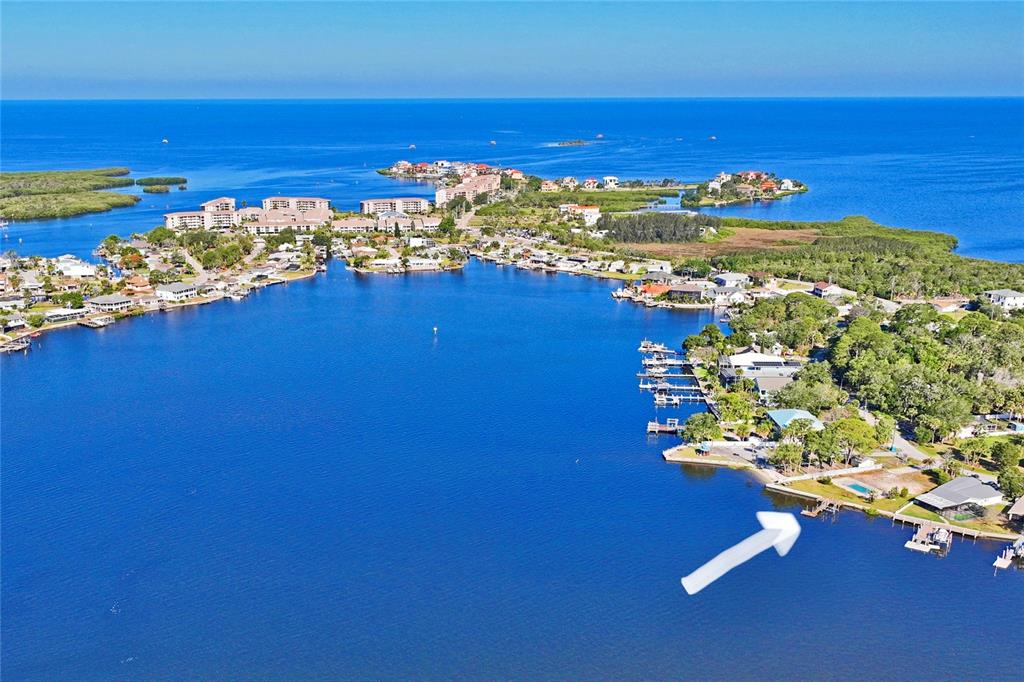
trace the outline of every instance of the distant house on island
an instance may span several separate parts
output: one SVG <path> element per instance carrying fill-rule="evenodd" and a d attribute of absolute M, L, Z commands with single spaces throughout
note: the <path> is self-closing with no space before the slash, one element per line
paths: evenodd
<path fill-rule="evenodd" d="M 607 190 L 617 189 L 619 185 L 619 180 L 617 176 L 603 176 L 603 188 Z"/>

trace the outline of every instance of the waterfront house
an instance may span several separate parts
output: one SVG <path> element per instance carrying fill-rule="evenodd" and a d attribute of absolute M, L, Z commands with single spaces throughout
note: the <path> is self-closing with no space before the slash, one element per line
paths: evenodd
<path fill-rule="evenodd" d="M 984 292 L 984 297 L 994 305 L 1006 310 L 1011 310 L 1024 309 L 1024 293 L 1009 289 L 999 289 Z"/>
<path fill-rule="evenodd" d="M 971 476 L 962 476 L 939 486 L 926 493 L 917 496 L 914 500 L 936 510 L 944 516 L 960 512 L 997 505 L 1003 503 L 1003 497 L 1000 492 L 990 485 L 983 483 L 978 479 Z"/>
<path fill-rule="evenodd" d="M 559 189 L 558 185 L 556 182 L 549 180 L 545 180 L 541 183 L 539 191 L 547 193 L 552 192 L 557 192 Z"/>
<path fill-rule="evenodd" d="M 694 304 L 699 303 L 703 300 L 705 289 L 692 282 L 686 282 L 676 286 L 669 287 L 665 295 L 667 299 L 674 302 Z"/>
<path fill-rule="evenodd" d="M 786 178 L 780 181 L 779 186 L 779 190 L 784 192 L 795 191 L 797 187 L 793 180 Z"/>
<path fill-rule="evenodd" d="M 575 190 L 578 186 L 578 182 L 577 178 L 570 176 L 566 176 L 560 180 L 560 183 L 563 188 L 571 190 Z"/>
<path fill-rule="evenodd" d="M 198 296 L 198 290 L 195 285 L 182 282 L 176 282 L 168 284 L 162 284 L 157 286 L 155 292 L 158 298 L 165 301 L 178 302 L 190 299 Z"/>
<path fill-rule="evenodd" d="M 718 307 L 724 307 L 741 304 L 746 301 L 746 294 L 744 289 L 737 287 L 715 287 L 705 291 L 705 296 L 710 299 L 713 304 Z"/>
<path fill-rule="evenodd" d="M 741 378 L 749 378 L 753 380 L 763 377 L 791 377 L 803 367 L 803 363 L 797 360 L 787 359 L 780 356 L 751 351 L 725 356 L 719 356 L 719 372 L 724 383 L 731 383 Z"/>
<path fill-rule="evenodd" d="M 85 316 L 88 312 L 85 308 L 67 308 L 63 307 L 48 310 L 43 313 L 46 324 L 64 322 L 81 318 Z"/>
<path fill-rule="evenodd" d="M 598 187 L 598 182 L 594 177 L 586 178 L 582 185 L 585 190 L 596 190 Z"/>
<path fill-rule="evenodd" d="M 406 214 L 427 213 L 430 209 L 430 204 L 426 199 L 417 197 L 394 197 L 396 198 L 365 199 L 360 202 L 360 212 L 366 214 L 376 214 L 390 212 L 397 212 Z"/>
<path fill-rule="evenodd" d="M 810 422 L 812 431 L 820 431 L 824 429 L 824 424 L 816 417 L 806 410 L 800 409 L 780 409 L 767 412 L 767 417 L 771 422 L 774 429 L 778 435 L 794 422 L 798 420 L 806 420 Z"/>
<path fill-rule="evenodd" d="M 756 196 L 756 191 L 754 187 L 748 184 L 742 183 L 735 186 L 735 191 L 743 198 L 748 199 L 752 199 Z"/>
<path fill-rule="evenodd" d="M 133 305 L 133 300 L 127 296 L 117 293 L 112 294 L 103 295 L 92 298 L 87 301 L 87 305 L 90 310 L 94 312 L 102 312 L 106 313 L 119 312 L 127 310 Z"/>
<path fill-rule="evenodd" d="M 722 287 L 731 287 L 740 288 L 748 286 L 751 282 L 750 276 L 744 273 L 724 272 L 717 275 L 713 278 L 715 283 Z"/>
<path fill-rule="evenodd" d="M 27 321 L 21 315 L 13 315 L 15 316 L 8 317 L 3 320 L 3 332 L 15 331 L 20 329 L 24 329 L 28 327 Z"/>
<path fill-rule="evenodd" d="M 606 190 L 610 190 L 617 189 L 619 185 L 619 180 L 617 176 L 603 176 L 603 188 Z"/>

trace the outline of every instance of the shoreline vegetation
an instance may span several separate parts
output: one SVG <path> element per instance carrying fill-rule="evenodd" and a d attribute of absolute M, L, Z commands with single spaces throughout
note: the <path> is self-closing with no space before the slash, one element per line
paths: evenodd
<path fill-rule="evenodd" d="M 0 172 L 0 218 L 7 220 L 29 220 L 71 217 L 86 214 L 103 212 L 118 208 L 133 206 L 142 199 L 137 195 L 103 190 L 141 186 L 146 193 L 170 191 L 167 185 L 175 184 L 183 188 L 188 180 L 183 177 L 146 178 L 134 179 L 129 176 L 131 170 L 125 166 L 95 169 L 58 171 Z"/>

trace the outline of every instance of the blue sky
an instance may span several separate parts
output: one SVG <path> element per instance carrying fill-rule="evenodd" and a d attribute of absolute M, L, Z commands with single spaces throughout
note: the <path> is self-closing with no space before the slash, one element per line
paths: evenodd
<path fill-rule="evenodd" d="M 558 3 L 479 3 L 175 2 L 4 2 L 0 22 L 3 98 L 49 98 L 576 97 L 864 96 L 1024 95 L 1024 3 Z"/>

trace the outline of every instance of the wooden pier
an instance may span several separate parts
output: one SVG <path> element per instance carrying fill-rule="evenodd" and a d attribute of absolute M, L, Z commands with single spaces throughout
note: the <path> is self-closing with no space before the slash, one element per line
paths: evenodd
<path fill-rule="evenodd" d="M 662 424 L 658 421 L 649 421 L 647 425 L 647 434 L 662 434 L 677 435 L 682 428 L 677 418 L 668 418 L 665 424 Z"/>
<path fill-rule="evenodd" d="M 815 507 L 811 509 L 804 509 L 800 511 L 801 515 L 815 518 L 822 514 L 836 514 L 840 509 L 840 505 L 832 500 L 821 499 Z"/>

